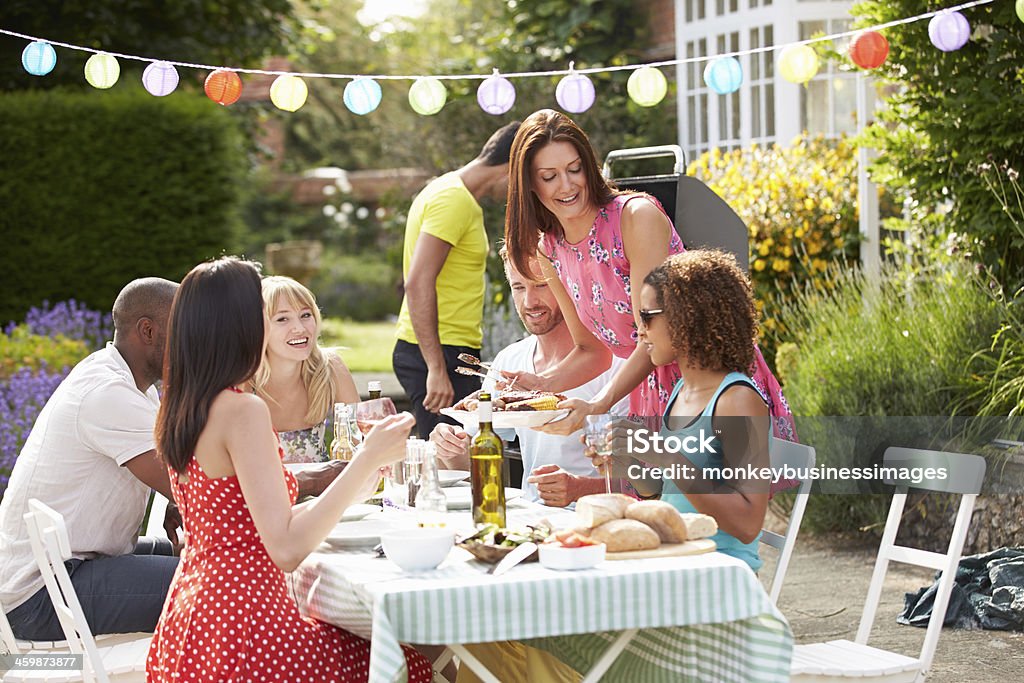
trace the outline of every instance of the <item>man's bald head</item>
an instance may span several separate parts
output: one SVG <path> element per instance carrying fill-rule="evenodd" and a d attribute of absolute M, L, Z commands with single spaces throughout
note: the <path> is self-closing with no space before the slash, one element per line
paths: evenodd
<path fill-rule="evenodd" d="M 172 281 L 155 277 L 148 277 L 134 280 L 124 287 L 115 300 L 112 311 L 115 333 L 125 334 L 134 327 L 140 318 L 148 318 L 163 326 L 166 321 L 178 284 Z"/>

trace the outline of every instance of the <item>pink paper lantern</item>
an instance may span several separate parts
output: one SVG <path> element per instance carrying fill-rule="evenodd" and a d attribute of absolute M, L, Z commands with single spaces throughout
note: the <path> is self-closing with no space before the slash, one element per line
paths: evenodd
<path fill-rule="evenodd" d="M 555 94 L 557 102 L 562 109 L 571 113 L 582 113 L 589 109 L 594 103 L 596 95 L 593 83 L 587 76 L 582 74 L 570 73 L 559 81 Z"/>
<path fill-rule="evenodd" d="M 142 79 L 144 86 L 149 93 L 155 96 L 160 97 L 168 95 L 175 90 L 179 82 L 179 76 L 174 66 L 167 62 L 152 62 L 144 71 Z"/>
<path fill-rule="evenodd" d="M 479 106 L 486 112 L 493 115 L 500 115 L 509 111 L 514 104 L 516 97 L 515 88 L 509 80 L 496 74 L 484 80 L 478 88 L 477 97 Z"/>
<path fill-rule="evenodd" d="M 935 47 L 944 52 L 951 52 L 959 49 L 966 43 L 970 36 L 971 30 L 968 20 L 959 12 L 955 11 L 937 13 L 930 21 L 928 26 L 929 38 Z"/>

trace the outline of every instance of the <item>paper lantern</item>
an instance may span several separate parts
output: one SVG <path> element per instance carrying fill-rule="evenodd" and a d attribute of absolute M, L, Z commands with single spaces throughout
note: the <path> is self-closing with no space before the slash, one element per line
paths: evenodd
<path fill-rule="evenodd" d="M 864 31 L 857 35 L 850 43 L 849 52 L 850 59 L 859 67 L 865 69 L 873 69 L 882 65 L 885 61 L 889 52 L 889 44 L 886 38 L 878 32 L 872 31 Z"/>
<path fill-rule="evenodd" d="M 55 65 L 57 59 L 55 50 L 49 43 L 42 41 L 34 41 L 25 47 L 22 54 L 22 62 L 23 66 L 28 73 L 37 76 L 43 76 L 51 72 Z"/>
<path fill-rule="evenodd" d="M 358 115 L 365 115 L 375 110 L 380 104 L 382 97 L 382 91 L 380 86 L 375 80 L 368 78 L 357 78 L 346 85 L 343 95 L 343 102 L 348 109 Z"/>
<path fill-rule="evenodd" d="M 968 20 L 960 13 L 956 11 L 945 11 L 933 16 L 929 23 L 928 30 L 930 40 L 935 47 L 944 52 L 951 52 L 959 49 L 968 41 L 971 31 Z"/>
<path fill-rule="evenodd" d="M 118 61 L 113 56 L 105 53 L 96 53 L 87 60 L 84 69 L 86 79 L 89 84 L 98 89 L 106 89 L 112 87 L 118 80 L 120 72 Z"/>
<path fill-rule="evenodd" d="M 411 108 L 419 114 L 424 115 L 433 115 L 440 111 L 445 104 L 447 96 L 447 89 L 441 81 L 432 77 L 418 78 L 409 89 L 408 98 Z"/>
<path fill-rule="evenodd" d="M 557 85 L 555 94 L 557 102 L 562 109 L 571 113 L 582 113 L 589 109 L 594 103 L 596 95 L 594 86 L 590 78 L 582 74 L 570 73 L 561 79 Z"/>
<path fill-rule="evenodd" d="M 236 72 L 223 69 L 219 69 L 210 73 L 204 82 L 204 91 L 210 99 L 222 105 L 227 106 L 236 102 L 240 97 L 243 88 L 241 79 Z"/>
<path fill-rule="evenodd" d="M 287 74 L 282 74 L 271 85 L 270 94 L 272 103 L 280 109 L 291 112 L 297 111 L 305 102 L 309 91 L 303 80 L 299 77 Z"/>
<path fill-rule="evenodd" d="M 161 97 L 168 95 L 175 90 L 179 82 L 179 77 L 174 65 L 164 61 L 150 63 L 144 71 L 142 78 L 143 85 L 148 92 L 154 96 Z"/>
<path fill-rule="evenodd" d="M 477 99 L 479 106 L 486 112 L 493 115 L 500 115 L 509 111 L 514 104 L 516 97 L 515 88 L 509 80 L 499 75 L 496 73 L 484 80 L 478 88 Z"/>
<path fill-rule="evenodd" d="M 724 57 L 713 60 L 706 65 L 703 74 L 704 81 L 710 89 L 720 95 L 730 94 L 738 90 L 743 80 L 742 68 L 738 60 L 734 57 Z"/>
<path fill-rule="evenodd" d="M 1024 23 L 1024 0 L 1017 0 L 1015 8 L 1016 8 L 1016 12 L 1019 19 Z"/>
<path fill-rule="evenodd" d="M 667 81 L 663 73 L 658 69 L 646 66 L 635 70 L 630 76 L 627 82 L 627 91 L 631 99 L 638 105 L 648 107 L 657 105 L 667 95 Z"/>
<path fill-rule="evenodd" d="M 818 57 L 812 48 L 807 45 L 790 45 L 781 51 L 779 62 L 779 71 L 783 78 L 793 83 L 802 84 L 812 79 L 817 73 L 819 66 Z"/>

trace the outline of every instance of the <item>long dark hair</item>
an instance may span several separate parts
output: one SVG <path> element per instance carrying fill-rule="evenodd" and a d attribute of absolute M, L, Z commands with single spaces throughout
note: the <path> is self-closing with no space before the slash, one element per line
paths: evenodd
<path fill-rule="evenodd" d="M 157 451 L 176 472 L 183 472 L 193 457 L 197 442 L 206 425 L 213 400 L 224 389 L 243 383 L 252 377 L 259 365 L 264 343 L 264 318 L 259 269 L 256 264 L 233 257 L 224 257 L 195 267 L 183 280 L 174 298 L 170 314 L 163 372 L 163 392 L 155 429 Z"/>
<path fill-rule="evenodd" d="M 579 154 L 585 174 L 589 199 L 599 207 L 605 205 L 621 192 L 608 182 L 601 174 L 595 153 L 586 134 L 573 120 L 561 113 L 550 109 L 544 109 L 531 114 L 520 126 L 512 144 L 510 161 L 505 230 L 505 243 L 511 260 L 517 271 L 525 275 L 536 277 L 529 265 L 529 259 L 535 255 L 541 233 L 552 233 L 559 238 L 563 232 L 560 224 L 553 214 L 544 207 L 534 191 L 532 163 L 537 152 L 551 142 L 567 142 L 573 145 Z"/>

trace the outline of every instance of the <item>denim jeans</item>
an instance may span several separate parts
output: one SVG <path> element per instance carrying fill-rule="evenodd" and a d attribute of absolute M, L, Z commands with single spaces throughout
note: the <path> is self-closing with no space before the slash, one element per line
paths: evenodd
<path fill-rule="evenodd" d="M 416 419 L 416 427 L 419 437 L 427 440 L 434 426 L 440 422 L 458 424 L 447 417 L 429 412 L 422 406 L 426 395 L 426 383 L 428 370 L 418 345 L 398 339 L 393 352 L 393 370 L 410 401 L 413 414 Z M 454 402 L 481 388 L 481 378 L 456 373 L 455 368 L 464 365 L 457 357 L 463 352 L 479 357 L 481 350 L 463 346 L 441 345 L 445 361 L 448 375 L 454 390 Z"/>
<path fill-rule="evenodd" d="M 141 537 L 133 554 L 115 557 L 105 557 L 89 560 L 72 559 L 65 563 L 87 621 L 94 635 L 154 631 L 179 559 L 171 555 L 171 545 L 167 539 Z M 13 632 L 18 639 L 41 641 L 65 640 L 64 635 L 45 586 L 26 601 L 7 614 Z"/>

